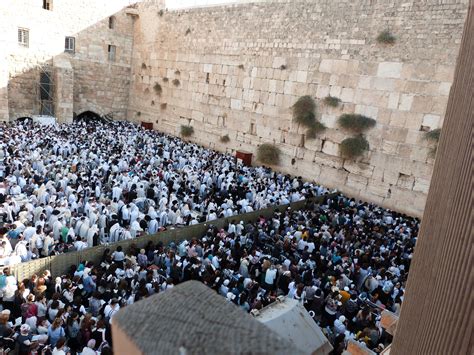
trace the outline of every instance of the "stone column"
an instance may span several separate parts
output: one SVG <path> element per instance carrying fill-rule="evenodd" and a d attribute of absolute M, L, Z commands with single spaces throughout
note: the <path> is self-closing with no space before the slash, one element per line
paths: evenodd
<path fill-rule="evenodd" d="M 0 121 L 9 121 L 8 93 L 8 80 L 9 76 L 8 69 L 8 59 L 4 56 L 0 56 Z"/>
<path fill-rule="evenodd" d="M 410 271 L 406 293 L 390 355 L 419 354 L 474 354 L 473 275 L 473 246 L 474 240 L 473 225 L 473 175 L 474 73 L 474 1 L 470 0 L 469 8 L 455 74 L 454 82 L 452 86 L 432 179 L 419 237 Z"/>
<path fill-rule="evenodd" d="M 53 59 L 53 71 L 54 93 L 54 113 L 59 123 L 69 123 L 73 121 L 73 106 L 74 72 L 71 64 L 68 58 L 58 57 Z"/>

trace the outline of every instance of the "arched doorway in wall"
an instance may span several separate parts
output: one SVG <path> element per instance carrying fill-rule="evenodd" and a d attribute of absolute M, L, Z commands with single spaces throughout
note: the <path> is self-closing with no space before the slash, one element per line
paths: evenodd
<path fill-rule="evenodd" d="M 16 122 L 27 123 L 32 123 L 32 117 L 26 116 L 22 117 L 19 117 L 15 119 Z"/>
<path fill-rule="evenodd" d="M 96 122 L 105 123 L 106 121 L 102 116 L 92 111 L 85 111 L 74 117 L 76 118 L 73 120 L 76 122 L 86 122 L 91 123 Z"/>

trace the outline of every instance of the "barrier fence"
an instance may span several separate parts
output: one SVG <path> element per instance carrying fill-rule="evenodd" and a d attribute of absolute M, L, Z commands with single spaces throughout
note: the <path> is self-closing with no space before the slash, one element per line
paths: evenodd
<path fill-rule="evenodd" d="M 273 215 L 276 210 L 282 211 L 289 207 L 296 210 L 300 209 L 310 202 L 320 204 L 328 198 L 332 198 L 338 194 L 332 193 L 284 205 L 280 205 L 248 213 L 238 215 L 227 218 L 223 218 L 194 225 L 178 228 L 172 228 L 155 234 L 143 236 L 135 239 L 119 241 L 115 243 L 88 248 L 81 251 L 75 251 L 34 260 L 27 262 L 9 266 L 11 273 L 19 280 L 23 280 L 46 270 L 50 270 L 53 277 L 63 275 L 73 265 L 77 265 L 84 260 L 96 263 L 100 261 L 105 250 L 108 249 L 114 250 L 120 245 L 126 253 L 132 244 L 140 248 L 144 247 L 149 241 L 157 242 L 161 241 L 165 245 L 174 242 L 178 242 L 200 237 L 208 230 L 209 226 L 215 226 L 218 228 L 224 228 L 232 221 L 254 222 L 261 216 L 267 218 Z"/>

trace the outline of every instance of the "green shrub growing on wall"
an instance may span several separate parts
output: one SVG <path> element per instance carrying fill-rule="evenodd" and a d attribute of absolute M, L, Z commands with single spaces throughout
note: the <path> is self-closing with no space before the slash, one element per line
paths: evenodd
<path fill-rule="evenodd" d="M 314 100 L 311 96 L 307 95 L 299 98 L 296 102 L 292 107 L 293 113 L 293 117 L 294 121 L 300 124 L 309 128 L 315 123 L 316 119 L 315 111 L 316 109 L 316 105 Z"/>
<path fill-rule="evenodd" d="M 186 36 L 191 33 L 191 30 L 192 29 L 188 28 L 185 33 Z"/>
<path fill-rule="evenodd" d="M 257 158 L 261 163 L 271 165 L 276 165 L 279 163 L 280 157 L 280 153 L 281 153 L 279 148 L 272 144 L 264 143 L 266 144 L 261 144 L 257 149 Z"/>
<path fill-rule="evenodd" d="M 180 85 L 180 81 L 178 79 L 174 79 L 172 82 L 173 85 L 177 87 Z"/>
<path fill-rule="evenodd" d="M 330 96 L 325 97 L 324 100 L 324 104 L 331 107 L 338 107 L 341 101 L 341 99 L 328 95 Z"/>
<path fill-rule="evenodd" d="M 167 77 L 163 77 L 162 81 L 163 79 L 163 82 L 167 83 L 169 80 Z"/>
<path fill-rule="evenodd" d="M 374 119 L 358 114 L 344 114 L 339 117 L 338 122 L 341 127 L 345 129 L 353 132 L 358 134 L 362 133 L 376 125 L 376 121 Z"/>
<path fill-rule="evenodd" d="M 358 136 L 347 138 L 342 141 L 340 145 L 340 149 L 342 157 L 352 159 L 357 157 L 363 155 L 363 153 L 369 149 L 369 143 L 363 135 L 358 135 Z"/>
<path fill-rule="evenodd" d="M 430 140 L 428 141 L 438 142 L 440 137 L 441 131 L 441 129 L 440 128 L 429 131 L 425 135 L 425 139 Z"/>
<path fill-rule="evenodd" d="M 161 95 L 162 91 L 162 88 L 160 84 L 159 83 L 155 83 L 154 87 L 153 88 L 155 92 L 157 95 Z"/>
<path fill-rule="evenodd" d="M 394 44 L 396 41 L 396 37 L 387 29 L 379 33 L 376 39 L 378 43 L 385 44 Z"/>
<path fill-rule="evenodd" d="M 188 126 L 182 125 L 181 128 L 181 136 L 185 137 L 189 137 L 193 135 L 194 133 L 194 128 L 192 126 Z"/>
<path fill-rule="evenodd" d="M 158 13 L 159 16 L 162 17 L 164 13 L 164 11 L 162 8 Z"/>
<path fill-rule="evenodd" d="M 147 65 L 144 63 L 142 63 L 141 68 L 143 69 L 147 69 Z"/>
<path fill-rule="evenodd" d="M 225 136 L 220 137 L 220 142 L 224 143 L 228 143 L 230 141 L 230 137 L 227 135 L 223 135 Z"/>
<path fill-rule="evenodd" d="M 245 68 L 243 64 L 240 64 L 238 67 L 239 69 L 244 70 Z"/>
<path fill-rule="evenodd" d="M 314 139 L 315 138 L 320 134 L 325 131 L 327 127 L 322 123 L 317 121 L 316 121 L 313 126 L 306 131 L 306 138 L 310 139 Z"/>
<path fill-rule="evenodd" d="M 161 109 L 164 110 L 167 108 L 167 103 L 161 103 L 160 106 Z"/>

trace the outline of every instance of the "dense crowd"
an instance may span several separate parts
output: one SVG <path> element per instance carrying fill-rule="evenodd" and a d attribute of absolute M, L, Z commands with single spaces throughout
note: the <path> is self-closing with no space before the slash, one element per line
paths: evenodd
<path fill-rule="evenodd" d="M 37 258 L 138 237 L 143 234 L 152 234 L 171 225 L 184 226 L 254 211 L 273 205 L 279 205 L 326 193 L 325 189 L 297 178 L 276 173 L 264 167 L 246 167 L 232 157 L 153 131 L 149 131 L 128 122 L 94 123 L 79 123 L 45 126 L 17 122 L 0 124 L 0 265 L 12 265 Z"/>
<path fill-rule="evenodd" d="M 301 302 L 315 320 L 327 333 L 334 347 L 332 354 L 341 354 L 348 340 L 353 339 L 363 342 L 378 353 L 391 341 L 390 336 L 382 330 L 379 323 L 381 310 L 386 309 L 399 313 L 419 225 L 418 220 L 343 196 L 336 196 L 319 205 L 309 201 L 301 210 L 276 211 L 271 218 L 260 217 L 256 222 L 244 224 L 237 219 L 221 230 L 209 224 L 209 229 L 201 238 L 164 245 L 160 241 L 150 242 L 142 250 L 132 246 L 127 252 L 119 247 L 105 251 L 100 262 L 94 263 L 85 260 L 78 265 L 72 265 L 68 273 L 53 279 L 47 271 L 30 279 L 17 281 L 6 269 L 0 279 L 0 291 L 3 297 L 4 310 L 0 315 L 0 331 L 5 346 L 12 347 L 16 341 L 24 354 L 47 343 L 55 354 L 63 354 L 66 338 L 68 351 L 90 354 L 100 351 L 105 354 L 111 351 L 110 321 L 119 309 L 156 293 L 165 292 L 176 284 L 190 280 L 199 280 L 246 312 L 265 307 L 282 294 Z M 16 340 L 8 340 L 15 332 L 14 321 L 20 329 Z"/>

